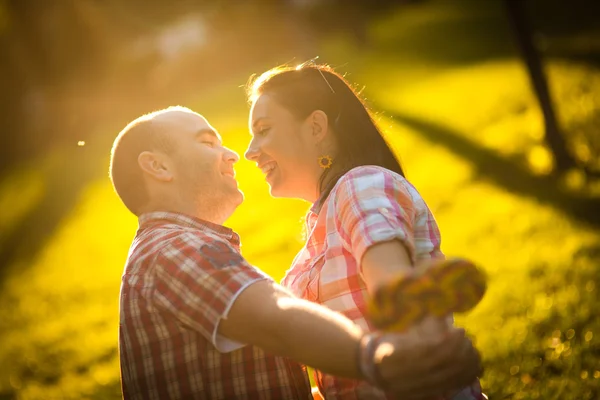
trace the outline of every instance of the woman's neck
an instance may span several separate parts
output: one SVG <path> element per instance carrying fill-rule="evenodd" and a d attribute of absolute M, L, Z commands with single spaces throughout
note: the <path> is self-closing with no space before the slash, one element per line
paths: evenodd
<path fill-rule="evenodd" d="M 318 194 L 317 199 L 312 203 L 314 204 L 321 203 L 317 205 L 319 209 L 320 207 L 337 181 L 343 174 L 343 169 L 341 168 L 332 167 L 331 169 L 327 170 L 326 175 L 323 180 L 319 180 Z"/>

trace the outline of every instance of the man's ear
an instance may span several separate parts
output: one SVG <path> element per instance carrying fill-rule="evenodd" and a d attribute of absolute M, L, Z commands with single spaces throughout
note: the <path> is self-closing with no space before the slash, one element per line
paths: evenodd
<path fill-rule="evenodd" d="M 166 182 L 172 181 L 173 177 L 171 169 L 167 159 L 163 154 L 147 151 L 143 151 L 138 157 L 138 163 L 143 172 L 150 177 L 159 181 Z"/>
<path fill-rule="evenodd" d="M 328 134 L 329 125 L 328 124 L 328 117 L 326 113 L 321 110 L 314 110 L 309 117 L 309 122 L 312 129 L 312 134 L 314 139 L 316 143 L 322 142 Z"/>

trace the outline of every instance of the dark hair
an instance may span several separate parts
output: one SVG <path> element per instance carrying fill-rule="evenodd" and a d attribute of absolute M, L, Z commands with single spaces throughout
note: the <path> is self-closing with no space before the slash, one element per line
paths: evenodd
<path fill-rule="evenodd" d="M 138 163 L 138 156 L 145 151 L 161 151 L 170 155 L 174 150 L 174 146 L 167 128 L 162 121 L 155 120 L 154 117 L 166 111 L 175 110 L 188 110 L 181 107 L 171 107 L 169 108 L 144 115 L 129 123 L 118 135 L 114 142 L 111 153 L 109 175 L 116 193 L 127 208 L 134 214 L 139 216 L 143 207 L 149 200 L 149 195 L 143 177 L 143 173 Z"/>
<path fill-rule="evenodd" d="M 328 179 L 329 168 L 325 170 L 320 179 L 319 186 L 320 198 L 324 199 L 341 176 L 355 167 L 365 165 L 375 165 L 383 167 L 404 176 L 402 168 L 374 121 L 370 111 L 358 93 L 343 77 L 328 66 L 311 63 L 295 67 L 284 66 L 274 68 L 257 77 L 251 77 L 247 87 L 248 100 L 252 103 L 263 93 L 267 93 L 300 120 L 306 119 L 314 110 L 321 110 L 327 114 L 330 126 L 335 134 L 338 145 L 338 152 L 334 161 L 337 174 Z"/>

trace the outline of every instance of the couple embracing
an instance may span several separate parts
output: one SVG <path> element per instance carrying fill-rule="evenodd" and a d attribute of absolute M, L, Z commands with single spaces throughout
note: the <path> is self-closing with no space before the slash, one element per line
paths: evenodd
<path fill-rule="evenodd" d="M 130 249 L 121 284 L 119 342 L 123 397 L 127 399 L 408 399 L 484 399 L 479 385 L 480 357 L 463 330 L 452 326 L 450 317 L 425 317 L 403 332 L 379 332 L 368 317 L 367 304 L 378 288 L 404 274 L 409 276 L 416 266 L 442 257 L 439 229 L 428 207 L 415 188 L 404 177 L 402 168 L 379 131 L 363 101 L 344 78 L 327 66 L 311 64 L 297 67 L 279 67 L 266 72 L 248 84 L 251 140 L 244 156 L 264 172 L 272 196 L 304 199 L 312 204 L 306 216 L 306 242 L 279 285 L 240 255 L 240 236 L 223 225 L 244 199 L 235 179 L 234 165 L 240 157 L 225 146 L 221 134 L 201 115 L 184 107 L 172 107 L 139 117 L 120 131 L 112 148 L 110 174 L 115 190 L 126 207 L 139 218 L 139 227 Z M 312 394 L 305 366 L 314 367 L 316 387 Z"/>

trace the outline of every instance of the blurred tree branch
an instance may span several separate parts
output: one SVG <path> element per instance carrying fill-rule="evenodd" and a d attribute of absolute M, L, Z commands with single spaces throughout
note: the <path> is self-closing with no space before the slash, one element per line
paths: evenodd
<path fill-rule="evenodd" d="M 555 175 L 537 176 L 532 174 L 515 160 L 507 159 L 490 150 L 464 138 L 461 134 L 443 126 L 402 113 L 386 111 L 387 114 L 402 124 L 415 130 L 418 134 L 434 143 L 442 145 L 459 156 L 473 163 L 476 171 L 483 179 L 487 179 L 510 192 L 523 196 L 530 197 L 557 208 L 572 217 L 582 222 L 593 226 L 600 227 L 600 198 L 592 198 L 573 194 L 561 189 L 560 178 Z"/>

